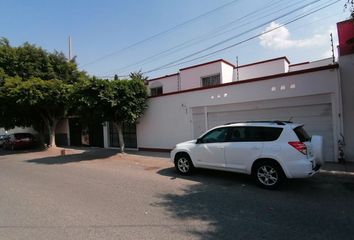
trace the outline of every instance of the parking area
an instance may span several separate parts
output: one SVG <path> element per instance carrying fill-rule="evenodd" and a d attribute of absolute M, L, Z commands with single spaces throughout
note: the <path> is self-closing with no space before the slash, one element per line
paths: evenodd
<path fill-rule="evenodd" d="M 280 190 L 271 191 L 258 188 L 250 177 L 238 174 L 204 170 L 199 170 L 193 176 L 183 177 L 178 175 L 169 161 L 167 153 L 130 152 L 121 156 L 115 149 L 68 149 L 65 156 L 60 156 L 60 150 L 38 151 L 0 152 L 0 239 L 246 239 L 350 239 L 354 234 L 354 175 L 350 167 L 344 167 L 329 164 L 325 171 L 309 179 L 288 181 Z"/>

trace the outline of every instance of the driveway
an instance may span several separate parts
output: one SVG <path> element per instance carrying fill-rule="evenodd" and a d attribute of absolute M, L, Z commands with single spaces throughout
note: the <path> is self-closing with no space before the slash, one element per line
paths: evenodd
<path fill-rule="evenodd" d="M 171 163 L 167 161 L 166 154 L 133 153 L 121 155 L 114 150 L 85 149 L 68 151 L 73 155 L 59 156 L 57 151 L 7 153 L 0 151 L 0 239 L 230 239 L 350 239 L 354 234 L 354 175 L 338 172 L 334 173 L 326 172 L 309 179 L 290 181 L 280 191 L 270 191 L 257 188 L 248 176 L 221 172 L 200 170 L 194 176 L 184 177 L 177 175 Z"/>

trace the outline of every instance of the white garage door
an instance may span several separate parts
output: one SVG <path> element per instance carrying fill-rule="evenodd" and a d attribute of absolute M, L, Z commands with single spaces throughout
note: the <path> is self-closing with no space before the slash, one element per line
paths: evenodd
<path fill-rule="evenodd" d="M 213 112 L 207 112 L 207 119 L 205 119 L 205 115 L 201 108 L 193 110 L 193 125 L 195 138 L 197 137 L 206 129 L 205 125 L 209 129 L 216 126 L 232 122 L 252 120 L 290 120 L 296 123 L 300 123 L 305 125 L 304 127 L 310 135 L 319 135 L 323 136 L 324 142 L 325 161 L 334 161 L 333 127 L 332 116 L 332 110 L 330 102 L 324 104 L 310 105 L 287 107 L 269 108 L 265 109 L 249 110 L 227 111 L 216 112 L 214 107 Z"/>

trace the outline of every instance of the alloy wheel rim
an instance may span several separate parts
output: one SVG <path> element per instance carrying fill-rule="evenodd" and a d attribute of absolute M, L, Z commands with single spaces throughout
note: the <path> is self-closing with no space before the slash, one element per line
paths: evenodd
<path fill-rule="evenodd" d="M 180 158 L 178 161 L 177 166 L 178 164 L 178 168 L 181 172 L 185 173 L 188 172 L 190 167 L 189 162 L 186 158 Z"/>
<path fill-rule="evenodd" d="M 278 174 L 275 168 L 271 166 L 264 165 L 259 168 L 258 167 L 257 176 L 258 178 L 261 183 L 267 186 L 271 186 L 275 185 L 278 181 Z"/>

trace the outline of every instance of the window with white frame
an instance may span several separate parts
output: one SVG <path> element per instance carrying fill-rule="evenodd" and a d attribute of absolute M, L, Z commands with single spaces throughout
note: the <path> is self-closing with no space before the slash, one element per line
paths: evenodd
<path fill-rule="evenodd" d="M 220 74 L 216 74 L 214 75 L 203 77 L 201 79 L 201 86 L 204 87 L 218 85 L 221 83 L 220 78 Z"/>
<path fill-rule="evenodd" d="M 150 89 L 150 94 L 151 96 L 155 96 L 162 95 L 163 93 L 163 87 L 161 86 L 159 87 L 154 87 Z"/>

